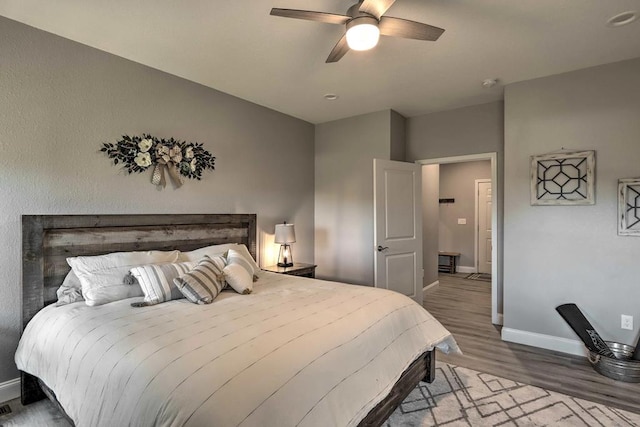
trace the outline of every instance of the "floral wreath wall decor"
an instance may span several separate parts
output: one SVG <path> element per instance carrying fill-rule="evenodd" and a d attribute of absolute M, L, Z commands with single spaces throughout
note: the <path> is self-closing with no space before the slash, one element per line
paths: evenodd
<path fill-rule="evenodd" d="M 104 143 L 100 151 L 105 153 L 112 160 L 114 165 L 123 164 L 122 169 L 129 173 L 141 173 L 153 167 L 151 183 L 162 188 L 166 187 L 165 168 L 176 188 L 182 187 L 184 178 L 201 180 L 202 172 L 208 169 L 215 170 L 215 158 L 211 153 L 204 149 L 202 144 L 176 140 L 172 138 L 168 139 L 160 139 L 148 134 L 142 134 L 142 136 L 131 136 L 125 135 L 115 143 Z"/>

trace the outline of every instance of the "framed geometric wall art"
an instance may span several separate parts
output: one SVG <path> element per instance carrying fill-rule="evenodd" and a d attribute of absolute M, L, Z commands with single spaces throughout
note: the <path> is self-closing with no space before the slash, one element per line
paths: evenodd
<path fill-rule="evenodd" d="M 566 152 L 531 156 L 531 205 L 595 205 L 595 151 L 574 151 L 570 152 Z"/>
<path fill-rule="evenodd" d="M 618 235 L 625 236 L 640 236 L 640 178 L 631 178 L 627 179 L 618 179 L 618 214 L 619 218 L 618 229 Z"/>

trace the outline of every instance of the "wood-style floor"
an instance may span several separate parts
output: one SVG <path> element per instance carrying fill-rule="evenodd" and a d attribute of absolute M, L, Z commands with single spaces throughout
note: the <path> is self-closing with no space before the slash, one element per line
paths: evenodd
<path fill-rule="evenodd" d="M 491 324 L 491 283 L 464 279 L 465 274 L 452 275 L 441 274 L 439 278 L 440 285 L 424 293 L 424 305 L 455 337 L 464 355 L 444 355 L 438 351 L 437 358 L 441 361 L 496 375 L 516 381 L 631 411 L 640 413 L 640 383 L 627 383 L 612 380 L 595 372 L 586 358 L 501 341 L 500 328 Z"/>

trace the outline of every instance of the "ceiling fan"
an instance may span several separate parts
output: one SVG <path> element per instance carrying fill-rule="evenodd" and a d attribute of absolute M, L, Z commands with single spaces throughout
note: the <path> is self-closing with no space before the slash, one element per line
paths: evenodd
<path fill-rule="evenodd" d="M 333 48 L 326 61 L 328 63 L 338 62 L 349 50 L 367 50 L 376 46 L 380 35 L 430 41 L 436 41 L 444 31 L 444 29 L 426 24 L 394 17 L 383 16 L 396 0 L 360 0 L 355 4 L 351 6 L 344 15 L 303 10 L 272 8 L 270 15 L 300 19 L 340 25 L 346 25 L 346 32 Z"/>

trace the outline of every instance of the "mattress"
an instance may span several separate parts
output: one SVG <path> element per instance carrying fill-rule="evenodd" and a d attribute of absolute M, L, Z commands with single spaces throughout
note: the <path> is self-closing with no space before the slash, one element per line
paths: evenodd
<path fill-rule="evenodd" d="M 354 426 L 387 395 L 404 370 L 421 354 L 435 347 L 445 352 L 457 352 L 458 348 L 451 334 L 423 308 L 405 296 L 386 290 L 269 273 L 264 273 L 249 296 L 225 290 L 211 305 L 195 305 L 183 299 L 146 307 L 132 307 L 131 303 L 143 298 L 132 298 L 92 308 L 81 302 L 59 307 L 47 306 L 30 321 L 19 344 L 15 359 L 19 369 L 38 377 L 54 392 L 70 417 L 80 426 Z"/>

